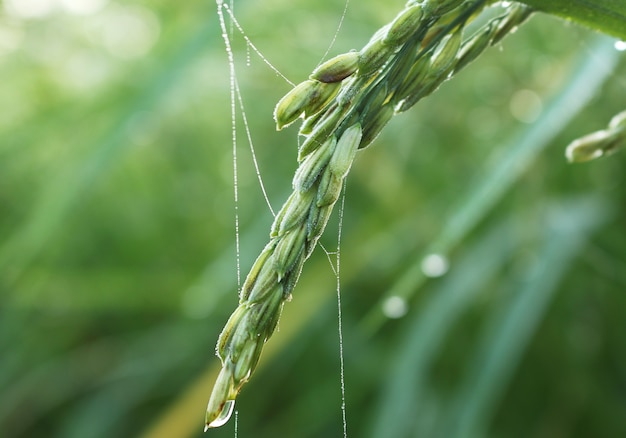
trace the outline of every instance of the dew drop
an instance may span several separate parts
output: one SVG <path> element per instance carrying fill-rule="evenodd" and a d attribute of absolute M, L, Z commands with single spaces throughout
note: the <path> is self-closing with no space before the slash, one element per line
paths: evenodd
<path fill-rule="evenodd" d="M 230 418 L 233 412 L 235 404 L 235 400 L 227 400 L 224 405 L 219 415 L 210 423 L 205 426 L 205 432 L 210 428 L 214 428 L 219 427 L 225 424 Z"/>
<path fill-rule="evenodd" d="M 428 254 L 422 261 L 421 266 L 422 270 L 427 277 L 439 277 L 443 275 L 448 271 L 449 267 L 449 263 L 446 257 L 440 254 Z"/>
<path fill-rule="evenodd" d="M 620 41 L 616 41 L 614 45 L 615 49 L 619 51 L 626 51 L 626 41 L 624 41 L 618 40 Z"/>
<path fill-rule="evenodd" d="M 406 314 L 408 310 L 408 306 L 406 301 L 404 298 L 397 296 L 389 296 L 383 303 L 383 313 L 389 318 L 393 319 L 397 319 L 402 317 Z"/>

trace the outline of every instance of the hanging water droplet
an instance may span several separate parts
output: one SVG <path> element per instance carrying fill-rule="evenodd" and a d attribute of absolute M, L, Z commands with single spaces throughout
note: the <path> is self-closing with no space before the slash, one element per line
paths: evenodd
<path fill-rule="evenodd" d="M 626 51 L 626 41 L 623 41 L 619 40 L 615 42 L 614 46 L 616 50 L 621 51 Z"/>
<path fill-rule="evenodd" d="M 227 400 L 224 405 L 219 415 L 210 423 L 205 426 L 205 432 L 210 428 L 214 428 L 219 427 L 225 424 L 230 418 L 233 412 L 235 404 L 235 400 Z"/>
<path fill-rule="evenodd" d="M 247 40 L 246 45 L 246 66 L 249 67 L 250 67 L 251 63 L 250 44 Z"/>

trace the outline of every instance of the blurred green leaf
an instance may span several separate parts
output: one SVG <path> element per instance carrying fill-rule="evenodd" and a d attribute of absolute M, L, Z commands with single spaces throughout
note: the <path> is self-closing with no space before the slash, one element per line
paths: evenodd
<path fill-rule="evenodd" d="M 551 205 L 546 210 L 546 228 L 542 237 L 543 245 L 539 250 L 537 259 L 521 277 L 523 285 L 509 298 L 504 306 L 493 313 L 486 324 L 482 339 L 473 360 L 469 365 L 464 387 L 458 394 L 456 417 L 446 420 L 442 437 L 473 438 L 485 436 L 498 402 L 522 357 L 524 351 L 542 320 L 562 278 L 566 273 L 574 258 L 580 253 L 589 234 L 608 219 L 609 210 L 601 200 L 592 198 L 561 205 Z"/>
<path fill-rule="evenodd" d="M 514 248 L 519 244 L 510 224 L 504 224 L 493 228 L 473 246 L 467 249 L 465 254 L 456 261 L 451 273 L 433 293 L 429 301 L 411 315 L 410 326 L 406 327 L 406 336 L 394 355 L 395 359 L 389 373 L 379 402 L 370 436 L 376 438 L 411 436 L 411 432 L 419 422 L 428 422 L 428 415 L 421 414 L 426 407 L 425 396 L 429 391 L 428 378 L 432 364 L 443 345 L 449 332 L 460 316 L 485 289 L 496 271 L 500 269 L 510 256 Z"/>
<path fill-rule="evenodd" d="M 598 31 L 606 33 L 626 40 L 626 3 L 621 0 L 595 0 L 591 1 L 585 0 L 523 0 L 523 2 L 536 8 L 540 11 L 550 13 L 561 17 L 590 27 Z"/>
<path fill-rule="evenodd" d="M 84 160 L 61 164 L 54 182 L 44 186 L 37 203 L 27 221 L 0 246 L 0 267 L 10 274 L 4 281 L 14 281 L 41 250 L 63 223 L 70 211 L 75 208 L 92 187 L 120 158 L 128 144 L 128 139 L 137 123 L 136 115 L 145 117 L 148 112 L 163 104 L 162 100 L 166 95 L 167 90 L 175 85 L 177 80 L 206 45 L 216 30 L 213 26 L 192 31 L 187 40 L 181 43 L 181 48 L 172 53 L 170 58 L 162 60 L 161 64 L 155 67 L 151 77 L 142 82 L 142 89 L 127 107 L 120 108 L 122 112 L 118 116 L 114 126 L 87 148 L 91 153 Z"/>

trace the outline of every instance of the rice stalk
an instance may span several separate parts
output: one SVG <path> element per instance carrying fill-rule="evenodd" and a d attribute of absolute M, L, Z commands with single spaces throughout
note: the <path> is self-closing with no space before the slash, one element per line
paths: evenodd
<path fill-rule="evenodd" d="M 264 344 L 276 328 L 284 303 L 289 300 L 305 261 L 311 254 L 324 230 L 358 150 L 369 145 L 393 116 L 408 109 L 468 64 L 487 48 L 512 31 L 530 15 L 532 9 L 516 4 L 508 7 L 504 15 L 492 20 L 467 41 L 463 43 L 463 30 L 493 0 L 426 0 L 421 2 L 409 1 L 392 22 L 378 30 L 361 50 L 340 55 L 324 63 L 313 71 L 309 78 L 294 88 L 277 103 L 274 115 L 278 130 L 301 118 L 305 118 L 299 134 L 305 136 L 298 153 L 299 166 L 293 180 L 293 192 L 277 215 L 271 229 L 270 240 L 253 265 L 242 287 L 239 305 L 229 319 L 218 340 L 216 351 L 223 365 L 207 406 L 206 428 L 219 427 L 227 421 L 233 409 L 235 398 L 256 367 Z"/>

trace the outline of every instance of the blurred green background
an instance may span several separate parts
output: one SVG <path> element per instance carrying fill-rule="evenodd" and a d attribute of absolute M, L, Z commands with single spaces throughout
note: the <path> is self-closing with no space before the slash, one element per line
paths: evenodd
<path fill-rule="evenodd" d="M 611 116 L 626 107 L 626 61 L 609 38 L 547 16 L 538 16 L 409 112 L 394 119 L 373 146 L 361 152 L 348 180 L 341 251 L 344 352 L 348 437 L 626 437 L 626 157 L 623 153 L 583 165 L 568 165 L 563 148 L 576 137 L 605 127 Z M 237 302 L 237 284 L 228 67 L 214 2 L 79 0 L 3 0 L 0 21 L 0 437 L 233 437 L 234 422 L 202 435 L 204 410 L 219 363 L 213 352 L 217 336 Z M 319 248 L 312 256 L 254 377 L 238 397 L 238 437 L 342 437 L 336 281 L 326 255 Z M 295 83 L 304 79 L 323 57 L 340 20 L 344 2 L 300 0 L 239 1 L 234 12 L 252 41 L 275 66 Z M 260 170 L 275 210 L 287 198 L 296 164 L 296 128 L 274 132 L 273 105 L 290 87 L 258 58 L 236 32 L 232 40 L 240 85 Z M 261 194 L 244 129 L 240 127 L 238 148 L 241 267 L 243 276 L 267 240 L 272 217 Z M 398 13 L 405 2 L 351 1 L 331 55 L 362 47 L 372 33 Z M 328 251 L 337 248 L 337 215 L 322 240 Z"/>

